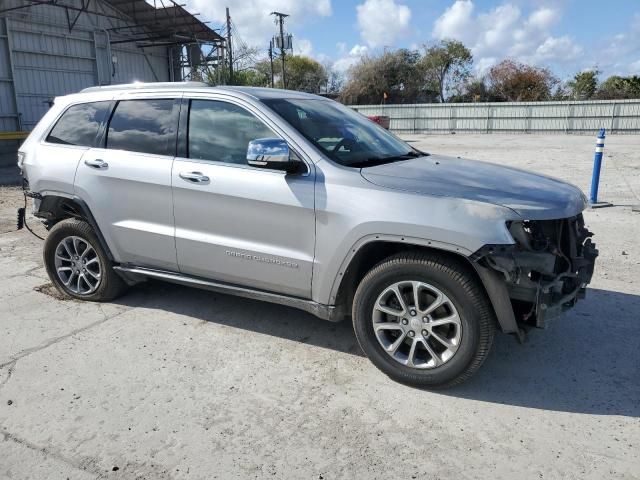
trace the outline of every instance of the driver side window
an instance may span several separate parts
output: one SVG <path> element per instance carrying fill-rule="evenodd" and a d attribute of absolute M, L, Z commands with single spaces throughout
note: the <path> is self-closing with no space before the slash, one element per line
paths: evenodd
<path fill-rule="evenodd" d="M 217 161 L 238 164 L 246 164 L 246 156 L 248 143 L 252 140 L 263 138 L 278 138 L 279 136 L 247 110 L 234 104 L 213 100 L 191 100 L 189 109 L 187 153 L 188 158 Z"/>

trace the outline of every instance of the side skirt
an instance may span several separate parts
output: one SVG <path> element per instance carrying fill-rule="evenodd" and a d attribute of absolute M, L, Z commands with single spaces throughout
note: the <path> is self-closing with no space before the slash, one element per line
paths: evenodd
<path fill-rule="evenodd" d="M 312 314 L 322 319 L 334 322 L 340 321 L 343 317 L 335 306 L 321 304 L 313 301 L 255 289 L 213 281 L 197 277 L 185 275 L 178 273 L 141 267 L 120 265 L 112 268 L 127 279 L 133 277 L 148 277 L 179 284 L 218 292 L 287 306 L 299 309 Z"/>

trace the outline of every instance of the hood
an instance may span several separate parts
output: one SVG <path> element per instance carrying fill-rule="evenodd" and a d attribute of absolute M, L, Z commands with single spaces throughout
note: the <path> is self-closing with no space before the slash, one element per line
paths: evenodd
<path fill-rule="evenodd" d="M 371 183 L 388 188 L 430 195 L 458 198 L 494 204 L 510 208 L 524 219 L 533 220 L 554 219 L 574 216 L 586 208 L 586 198 L 579 188 L 554 178 L 525 171 L 486 162 L 434 155 L 370 167 L 361 169 L 361 175 Z"/>

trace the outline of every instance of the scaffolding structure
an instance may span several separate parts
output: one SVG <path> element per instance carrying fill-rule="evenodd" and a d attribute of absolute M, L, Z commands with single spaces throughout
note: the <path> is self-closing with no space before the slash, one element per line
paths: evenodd
<path fill-rule="evenodd" d="M 111 26 L 105 29 L 100 29 L 105 35 L 109 47 L 121 44 L 132 44 L 142 49 L 150 47 L 165 47 L 170 50 L 172 61 L 172 80 L 197 80 L 216 78 L 216 72 L 225 65 L 226 39 L 206 24 L 210 22 L 198 20 L 199 13 L 190 13 L 174 0 L 101 0 L 115 11 L 110 12 L 101 7 L 97 0 L 25 0 L 19 4 L 0 9 L 0 15 L 40 6 L 57 7 L 64 10 L 69 33 L 72 33 L 82 15 L 94 15 L 113 21 Z"/>

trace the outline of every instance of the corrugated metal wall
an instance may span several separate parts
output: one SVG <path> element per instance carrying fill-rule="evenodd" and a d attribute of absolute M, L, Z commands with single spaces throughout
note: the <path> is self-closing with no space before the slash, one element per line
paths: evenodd
<path fill-rule="evenodd" d="M 606 128 L 609 133 L 640 133 L 640 99 L 634 100 L 570 102 L 483 103 L 471 104 L 436 104 L 351 106 L 364 115 L 385 115 L 390 117 L 390 130 L 402 133 L 444 133 L 453 132 L 498 133 L 563 133 L 592 134 L 600 128 Z"/>
<path fill-rule="evenodd" d="M 18 130 L 18 124 L 16 100 L 13 81 L 13 73 L 10 48 L 5 19 L 0 18 L 0 131 L 13 131 Z"/>
<path fill-rule="evenodd" d="M 30 130 L 48 109 L 53 97 L 78 91 L 89 86 L 137 81 L 170 81 L 169 50 L 164 47 L 139 49 L 133 44 L 118 44 L 109 46 L 107 29 L 127 24 L 116 18 L 82 13 L 70 33 L 66 9 L 45 5 L 39 5 L 9 12 L 0 21 L 0 131 Z M 119 12 L 100 0 L 91 0 L 88 9 L 124 18 Z M 1 0 L 2 9 L 28 4 L 25 0 Z M 66 0 L 67 4 L 81 7 L 81 0 Z M 71 21 L 77 15 L 77 11 L 68 11 Z M 111 55 L 117 56 L 117 64 L 113 67 Z"/>

